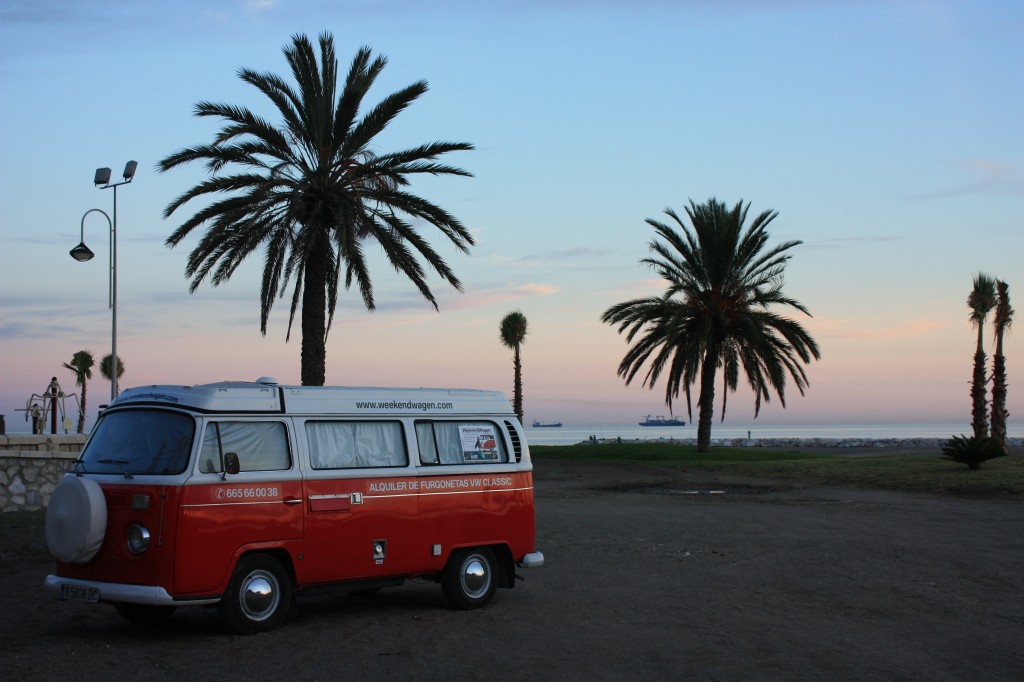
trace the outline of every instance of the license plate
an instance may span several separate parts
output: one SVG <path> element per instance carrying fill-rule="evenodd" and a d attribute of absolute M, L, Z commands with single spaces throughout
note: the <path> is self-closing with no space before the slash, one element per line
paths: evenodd
<path fill-rule="evenodd" d="M 100 593 L 98 588 L 76 585 L 62 584 L 60 591 L 62 599 L 82 601 L 94 603 L 99 602 Z"/>

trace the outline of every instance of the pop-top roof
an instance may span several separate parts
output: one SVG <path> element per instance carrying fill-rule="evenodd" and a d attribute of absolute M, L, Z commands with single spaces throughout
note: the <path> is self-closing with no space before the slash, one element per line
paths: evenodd
<path fill-rule="evenodd" d="M 512 414 L 511 406 L 501 392 L 467 389 L 369 387 L 315 387 L 278 385 L 264 376 L 257 382 L 223 382 L 190 386 L 159 385 L 126 389 L 110 404 L 111 408 L 137 404 L 159 404 L 202 412 L 229 413 L 263 413 L 373 415 L 411 415 Z"/>

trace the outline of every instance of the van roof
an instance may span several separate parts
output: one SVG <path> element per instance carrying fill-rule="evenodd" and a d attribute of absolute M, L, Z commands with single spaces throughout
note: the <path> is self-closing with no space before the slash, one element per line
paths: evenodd
<path fill-rule="evenodd" d="M 266 377 L 254 382 L 228 381 L 190 386 L 158 385 L 126 389 L 110 404 L 110 408 L 143 404 L 172 406 L 199 412 L 228 413 L 276 413 L 330 415 L 404 415 L 431 416 L 472 414 L 513 415 L 511 405 L 500 391 L 465 389 L 331 386 L 318 387 L 279 385 Z"/>

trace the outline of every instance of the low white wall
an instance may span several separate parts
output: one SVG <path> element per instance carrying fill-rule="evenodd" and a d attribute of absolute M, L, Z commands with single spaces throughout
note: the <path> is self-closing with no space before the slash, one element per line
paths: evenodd
<path fill-rule="evenodd" d="M 32 511 L 45 508 L 53 490 L 59 481 L 72 467 L 86 440 L 85 435 L 0 435 L 0 511 Z"/>

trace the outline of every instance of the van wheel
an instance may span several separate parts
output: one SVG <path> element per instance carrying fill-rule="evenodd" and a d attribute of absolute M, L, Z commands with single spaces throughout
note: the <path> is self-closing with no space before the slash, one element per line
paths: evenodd
<path fill-rule="evenodd" d="M 103 543 L 107 522 L 107 507 L 103 491 L 95 480 L 69 475 L 59 481 L 51 495 L 45 518 L 46 543 L 51 553 L 60 561 L 81 564 L 85 564 L 97 554 Z"/>
<path fill-rule="evenodd" d="M 443 592 L 448 602 L 454 609 L 472 609 L 484 606 L 493 598 L 496 588 L 496 563 L 493 552 L 487 548 L 460 549 L 452 554 L 442 574 L 441 579 Z"/>
<path fill-rule="evenodd" d="M 250 634 L 269 631 L 280 625 L 287 616 L 292 605 L 293 587 L 289 577 L 279 561 L 265 554 L 252 554 L 244 557 L 239 561 L 226 592 L 218 606 L 220 616 L 230 629 L 239 634 Z"/>
<path fill-rule="evenodd" d="M 120 616 L 133 623 L 145 626 L 155 626 L 166 622 L 176 610 L 176 606 L 164 606 L 117 602 L 113 605 Z"/>

